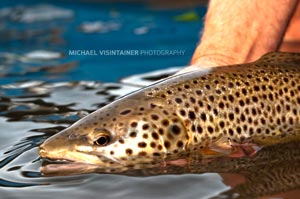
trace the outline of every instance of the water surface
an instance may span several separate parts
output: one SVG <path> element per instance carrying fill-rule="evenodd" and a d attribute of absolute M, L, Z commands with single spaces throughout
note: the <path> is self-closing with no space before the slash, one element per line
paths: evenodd
<path fill-rule="evenodd" d="M 108 174 L 91 174 L 60 177 L 45 177 L 40 172 L 41 161 L 37 153 L 37 148 L 46 138 L 57 133 L 82 117 L 119 97 L 149 84 L 154 81 L 174 73 L 179 67 L 187 64 L 198 40 L 198 33 L 202 26 L 201 17 L 205 14 L 206 7 L 187 8 L 172 10 L 153 10 L 142 4 L 120 4 L 82 3 L 65 1 L 42 1 L 38 4 L 32 0 L 23 1 L 1 1 L 0 6 L 0 129 L 0 198 L 35 198 L 39 199 L 60 198 L 163 198 L 178 199 L 189 198 L 237 198 L 273 197 L 297 198 L 299 191 L 299 160 L 300 156 L 299 147 L 292 145 L 286 145 L 264 150 L 258 157 L 235 160 L 222 159 L 208 164 L 195 164 L 188 168 L 167 171 L 164 175 L 157 175 L 158 170 L 148 171 L 156 176 L 139 175 L 135 176 Z M 68 55 L 69 49 L 104 50 L 126 49 L 163 50 L 185 50 L 184 56 L 74 56 Z M 191 14 L 196 17 L 187 18 Z M 160 70 L 156 72 L 146 73 L 155 70 Z"/>

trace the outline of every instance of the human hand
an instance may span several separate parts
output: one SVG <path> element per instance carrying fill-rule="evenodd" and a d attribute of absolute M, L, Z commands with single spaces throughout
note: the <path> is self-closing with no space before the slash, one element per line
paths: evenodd
<path fill-rule="evenodd" d="M 229 65 L 237 64 L 236 60 L 233 58 L 229 56 L 217 54 L 211 55 L 205 55 L 199 56 L 196 51 L 191 62 L 191 65 L 188 66 L 178 71 L 176 74 L 180 74 L 192 71 L 200 70 L 204 68 L 209 68 L 222 66 Z"/>

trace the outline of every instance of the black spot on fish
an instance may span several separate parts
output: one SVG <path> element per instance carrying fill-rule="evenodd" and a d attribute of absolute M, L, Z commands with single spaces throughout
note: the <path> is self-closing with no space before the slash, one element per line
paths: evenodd
<path fill-rule="evenodd" d="M 186 114 L 185 110 L 181 109 L 180 111 L 180 115 L 185 116 Z"/>
<path fill-rule="evenodd" d="M 126 149 L 125 152 L 127 155 L 131 155 L 133 153 L 132 149 Z"/>
<path fill-rule="evenodd" d="M 205 88 L 208 90 L 210 90 L 210 85 L 205 85 Z"/>
<path fill-rule="evenodd" d="M 191 120 L 195 120 L 196 118 L 196 116 L 194 112 L 193 111 L 190 111 L 189 110 L 188 115 Z"/>
<path fill-rule="evenodd" d="M 179 104 L 183 103 L 181 102 L 183 101 L 179 98 L 175 98 L 175 102 Z"/>
<path fill-rule="evenodd" d="M 203 130 L 201 126 L 199 125 L 197 125 L 197 131 L 200 135 L 203 131 Z"/>
<path fill-rule="evenodd" d="M 130 113 L 132 111 L 128 109 L 129 110 L 125 110 L 119 113 L 122 115 L 126 115 Z"/>
<path fill-rule="evenodd" d="M 177 143 L 177 147 L 179 147 L 179 148 L 183 146 L 183 142 L 182 141 L 178 141 Z"/>
<path fill-rule="evenodd" d="M 158 120 L 159 118 L 157 115 L 153 114 L 152 113 L 151 118 L 154 120 Z"/>
<path fill-rule="evenodd" d="M 224 128 L 225 124 L 224 121 L 220 121 L 219 124 L 220 127 L 223 128 Z"/>
<path fill-rule="evenodd" d="M 210 134 L 212 134 L 214 131 L 213 127 L 209 126 L 208 125 L 207 129 Z"/>
<path fill-rule="evenodd" d="M 204 121 L 206 121 L 207 118 L 205 113 L 201 113 L 200 118 Z"/>
<path fill-rule="evenodd" d="M 234 132 L 231 128 L 228 130 L 228 131 L 231 136 L 233 136 Z"/>
<path fill-rule="evenodd" d="M 190 101 L 191 103 L 195 103 L 196 102 L 195 98 L 191 97 L 190 96 Z"/>
<path fill-rule="evenodd" d="M 208 97 L 211 102 L 214 102 L 214 95 L 213 97 L 212 95 Z"/>
<path fill-rule="evenodd" d="M 137 134 L 136 132 L 131 132 L 129 135 L 129 136 L 134 138 L 135 136 L 136 138 Z"/>
<path fill-rule="evenodd" d="M 142 127 L 143 130 L 145 130 L 149 129 L 149 125 L 148 124 L 144 124 Z"/>
<path fill-rule="evenodd" d="M 255 96 L 253 96 L 252 99 L 252 101 L 256 103 L 257 101 L 258 103 L 258 98 Z"/>
<path fill-rule="evenodd" d="M 164 134 L 164 130 L 161 128 L 159 128 L 158 131 L 160 135 L 163 135 Z"/>
<path fill-rule="evenodd" d="M 252 87 L 254 88 L 254 91 L 259 91 L 260 90 L 259 86 L 255 85 L 257 86 Z"/>
<path fill-rule="evenodd" d="M 144 148 L 148 145 L 144 142 L 139 142 L 138 145 L 138 147 L 143 148 Z"/>
<path fill-rule="evenodd" d="M 200 90 L 196 90 L 196 94 L 198 95 L 202 95 L 202 91 Z M 300 91 L 300 87 L 299 85 L 299 89 Z"/>
<path fill-rule="evenodd" d="M 233 103 L 234 101 L 234 97 L 231 95 L 228 96 L 229 101 Z"/>
<path fill-rule="evenodd" d="M 203 107 L 203 102 L 202 101 L 198 101 L 198 103 L 199 107 Z"/>
<path fill-rule="evenodd" d="M 246 103 L 242 100 L 239 101 L 240 106 L 244 106 L 245 104 Z"/>
<path fill-rule="evenodd" d="M 158 140 L 159 138 L 158 134 L 155 132 L 154 132 L 150 135 L 152 135 L 153 139 Z"/>
<path fill-rule="evenodd" d="M 159 144 L 157 148 L 159 149 L 157 150 L 162 150 L 163 149 L 162 145 Z"/>
<path fill-rule="evenodd" d="M 224 104 L 223 102 L 219 102 L 219 104 L 218 105 L 220 109 L 223 109 L 225 105 Z"/>
<path fill-rule="evenodd" d="M 150 145 L 153 149 L 154 148 L 156 147 L 156 143 L 155 142 L 151 142 Z"/>
<path fill-rule="evenodd" d="M 177 126 L 179 125 L 174 125 L 176 124 L 172 125 L 169 127 L 169 129 L 173 134 L 178 135 L 179 135 L 181 130 L 180 131 L 180 127 Z"/>
<path fill-rule="evenodd" d="M 228 116 L 231 121 L 234 120 L 234 114 L 233 113 L 229 113 L 229 115 Z"/>
<path fill-rule="evenodd" d="M 164 144 L 164 145 L 166 149 L 170 148 L 170 142 L 169 141 L 165 141 Z"/>
<path fill-rule="evenodd" d="M 189 89 L 191 87 L 188 85 L 184 85 L 185 90 L 186 89 Z"/>
<path fill-rule="evenodd" d="M 164 126 L 168 126 L 169 125 L 169 121 L 165 119 L 163 120 L 162 121 L 162 125 Z"/>
<path fill-rule="evenodd" d="M 236 129 L 238 134 L 241 134 L 242 131 L 241 127 L 238 126 Z"/>
<path fill-rule="evenodd" d="M 131 127 L 134 127 L 132 128 L 137 127 L 138 123 L 137 125 L 137 122 L 133 122 L 129 125 L 131 125 Z"/>

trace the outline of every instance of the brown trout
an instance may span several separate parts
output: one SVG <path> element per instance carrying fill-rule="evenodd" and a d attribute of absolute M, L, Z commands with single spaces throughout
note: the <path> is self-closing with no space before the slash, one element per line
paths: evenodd
<path fill-rule="evenodd" d="M 46 140 L 39 148 L 39 153 L 42 158 L 66 162 L 76 170 L 91 171 L 101 168 L 109 172 L 119 171 L 125 168 L 143 168 L 144 165 L 159 164 L 163 166 L 174 160 L 185 159 L 190 154 L 195 152 L 202 157 L 229 156 L 236 157 L 253 154 L 262 147 L 292 141 L 299 140 L 300 134 L 299 128 L 300 122 L 300 54 L 294 53 L 269 53 L 254 63 L 200 69 L 196 71 L 169 77 L 150 86 L 127 95 L 92 113 L 61 132 Z M 68 167 L 63 164 L 59 164 L 54 168 L 63 170 Z"/>

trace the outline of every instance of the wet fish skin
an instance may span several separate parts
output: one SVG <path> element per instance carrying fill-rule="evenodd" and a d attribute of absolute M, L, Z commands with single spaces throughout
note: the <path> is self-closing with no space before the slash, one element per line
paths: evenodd
<path fill-rule="evenodd" d="M 133 167 L 141 167 L 147 163 L 156 163 L 184 157 L 192 151 L 199 151 L 202 156 L 224 154 L 229 156 L 232 151 L 232 144 L 242 144 L 249 143 L 261 146 L 277 144 L 299 139 L 300 95 L 300 54 L 294 53 L 270 53 L 253 63 L 204 69 L 171 77 L 128 95 L 98 110 L 77 122 L 60 133 L 46 140 L 39 148 L 40 157 L 58 160 L 66 160 L 94 165 L 107 169 L 108 172 Z"/>

